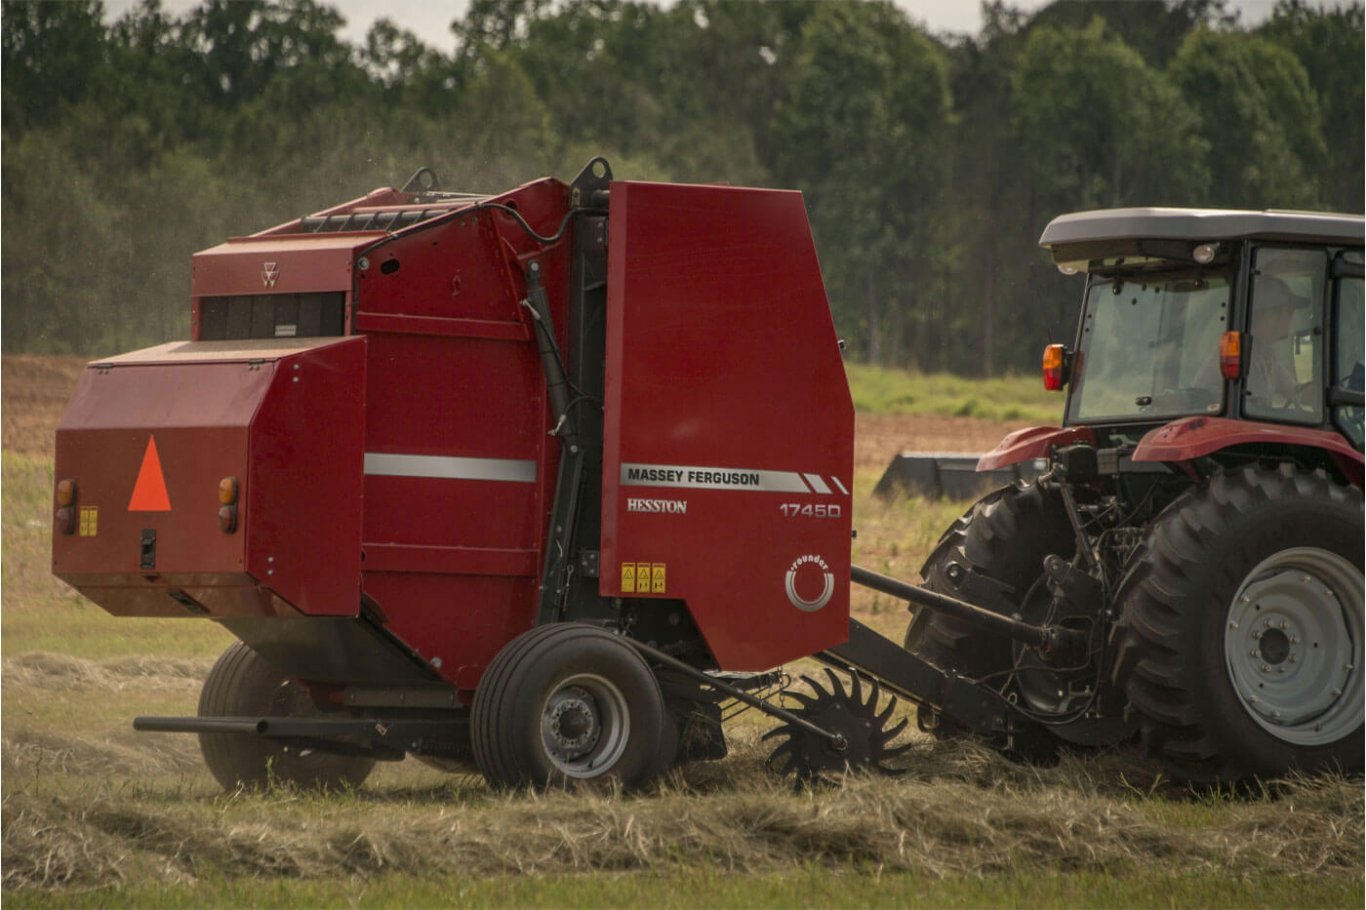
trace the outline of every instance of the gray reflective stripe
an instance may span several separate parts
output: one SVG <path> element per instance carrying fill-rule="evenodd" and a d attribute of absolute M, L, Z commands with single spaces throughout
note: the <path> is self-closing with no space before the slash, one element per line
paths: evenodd
<path fill-rule="evenodd" d="M 800 473 L 738 468 L 622 463 L 619 482 L 624 486 L 640 486 L 763 491 L 809 494 L 809 490 Z"/>
<path fill-rule="evenodd" d="M 832 476 L 832 480 L 843 495 L 848 496 L 850 493 L 838 477 Z"/>
<path fill-rule="evenodd" d="M 817 494 L 830 494 L 831 490 L 820 475 L 804 474 L 806 480 Z"/>
<path fill-rule="evenodd" d="M 536 460 L 501 459 L 373 453 L 365 453 L 364 473 L 370 475 L 514 482 L 534 482 L 536 478 Z"/>

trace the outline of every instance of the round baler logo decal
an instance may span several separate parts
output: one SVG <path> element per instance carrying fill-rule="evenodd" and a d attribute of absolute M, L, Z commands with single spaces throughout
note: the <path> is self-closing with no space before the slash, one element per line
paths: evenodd
<path fill-rule="evenodd" d="M 787 597 L 794 607 L 804 612 L 816 612 L 828 604 L 834 592 L 834 578 L 827 564 L 820 555 L 808 554 L 796 559 L 786 573 L 785 580 L 785 589 Z M 799 571 L 808 580 L 817 570 L 823 578 L 823 584 L 820 594 L 812 599 L 804 598 L 797 590 Z M 811 585 L 803 583 L 803 588 L 809 591 Z M 804 572 L 800 571 L 805 567 L 810 567 Z"/>

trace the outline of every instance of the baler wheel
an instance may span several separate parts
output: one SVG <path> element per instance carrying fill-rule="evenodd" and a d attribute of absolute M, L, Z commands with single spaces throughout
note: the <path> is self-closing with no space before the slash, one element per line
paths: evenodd
<path fill-rule="evenodd" d="M 890 695 L 882 712 L 877 711 L 881 696 L 880 685 L 872 681 L 865 701 L 862 681 L 853 673 L 851 689 L 847 693 L 836 672 L 826 668 L 831 687 L 829 691 L 807 674 L 800 677 L 812 691 L 811 695 L 794 690 L 784 693 L 799 701 L 799 706 L 793 713 L 821 729 L 841 735 L 845 743 L 840 749 L 827 738 L 789 722 L 764 733 L 763 740 L 786 737 L 772 752 L 767 762 L 769 767 L 781 774 L 795 774 L 799 784 L 840 775 L 849 771 L 865 771 L 888 776 L 905 773 L 888 763 L 910 748 L 910 743 L 895 747 L 889 745 L 908 724 L 904 718 L 890 728 L 886 725 L 895 712 L 898 699 Z"/>
<path fill-rule="evenodd" d="M 1144 746 L 1175 778 L 1196 784 L 1228 784 L 1295 771 L 1358 774 L 1363 771 L 1363 671 L 1363 509 L 1361 491 L 1332 482 L 1322 471 L 1306 472 L 1285 463 L 1275 468 L 1251 467 L 1215 475 L 1207 485 L 1187 492 L 1156 519 L 1119 595 L 1121 641 L 1115 672 L 1139 721 Z"/>
<path fill-rule="evenodd" d="M 336 790 L 359 787 L 373 770 L 374 759 L 315 750 L 302 750 L 253 735 L 200 733 L 199 738 L 204 761 L 218 782 L 230 793 L 240 786 L 261 790 L 273 784 L 288 784 L 308 789 Z M 291 682 L 247 645 L 238 641 L 227 649 L 211 670 L 202 689 L 197 713 L 203 717 L 316 716 L 321 713 L 302 686 Z"/>
<path fill-rule="evenodd" d="M 643 786 L 661 773 L 668 758 L 661 754 L 665 708 L 659 684 L 649 666 L 627 642 L 599 627 L 581 623 L 557 623 L 535 628 L 510 641 L 488 666 L 477 688 L 470 722 L 476 763 L 490 785 L 498 788 L 568 786 L 616 781 L 627 787 Z"/>

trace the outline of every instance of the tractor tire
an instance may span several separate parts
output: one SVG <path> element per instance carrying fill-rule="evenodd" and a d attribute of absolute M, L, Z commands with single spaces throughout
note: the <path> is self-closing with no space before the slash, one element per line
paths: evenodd
<path fill-rule="evenodd" d="M 1285 464 L 1275 468 L 1251 467 L 1214 476 L 1206 486 L 1188 491 L 1156 518 L 1121 587 L 1116 682 L 1124 688 L 1147 750 L 1174 778 L 1200 785 L 1222 785 L 1280 776 L 1290 771 L 1360 773 L 1363 768 L 1363 505 L 1361 491 L 1334 483 L 1321 471 L 1309 473 Z"/>
<path fill-rule="evenodd" d="M 662 755 L 665 709 L 660 687 L 652 670 L 629 643 L 599 627 L 581 623 L 557 623 L 534 628 L 512 640 L 495 656 L 477 687 L 470 721 L 476 765 L 494 788 L 563 787 L 617 783 L 629 788 L 644 786 L 660 774 L 673 755 Z"/>
<path fill-rule="evenodd" d="M 201 752 L 210 771 L 228 793 L 240 788 L 257 789 L 283 784 L 309 789 L 337 790 L 359 787 L 371 772 L 376 761 L 365 757 L 293 748 L 265 738 L 242 734 L 199 734 Z M 316 716 L 321 713 L 303 687 L 287 679 L 246 644 L 238 642 L 229 647 L 212 668 L 201 691 L 197 714 L 202 717 Z"/>
<path fill-rule="evenodd" d="M 946 532 L 921 571 L 927 589 L 972 602 L 999 613 L 1019 615 L 1032 622 L 1043 622 L 1051 599 L 1044 582 L 1043 559 L 1052 554 L 1069 560 L 1075 555 L 1075 538 L 1061 498 L 1035 482 L 1004 487 L 981 499 Z M 1067 710 L 1056 694 L 1069 686 L 1047 667 L 1029 657 L 1007 637 L 986 631 L 962 619 L 922 609 L 913 616 L 903 642 L 907 650 L 945 670 L 1001 688 L 1013 675 L 1019 701 L 1040 716 Z M 1113 717 L 1083 717 L 1069 723 L 1044 726 L 1054 739 L 1077 746 L 1111 746 L 1132 736 L 1132 729 L 1115 710 Z M 921 729 L 939 738 L 963 736 L 966 729 L 947 718 L 917 714 Z M 969 566 L 985 579 L 991 591 L 964 591 L 951 575 Z M 1011 753 L 1029 760 L 1050 760 L 1056 752 L 1043 741 Z"/>
<path fill-rule="evenodd" d="M 1018 611 L 1043 576 L 1043 559 L 1053 553 L 1070 559 L 1076 547 L 1064 506 L 1058 498 L 1033 483 L 1000 488 L 977 502 L 946 532 L 920 572 L 928 590 L 963 599 L 963 593 L 949 577 L 950 565 L 967 563 L 1003 587 L 1002 595 Z M 1009 638 L 987 632 L 964 620 L 927 609 L 918 609 L 910 622 L 903 643 L 908 651 L 942 668 L 974 680 L 1007 670 L 1012 666 L 1012 646 Z"/>

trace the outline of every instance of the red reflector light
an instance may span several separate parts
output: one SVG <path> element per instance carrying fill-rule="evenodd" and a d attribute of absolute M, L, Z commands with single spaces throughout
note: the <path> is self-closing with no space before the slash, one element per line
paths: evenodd
<path fill-rule="evenodd" d="M 1241 333 L 1237 331 L 1229 331 L 1222 334 L 1220 345 L 1219 356 L 1221 373 L 1224 378 L 1230 380 L 1239 378 L 1241 374 L 1242 359 L 1241 354 Z"/>
<path fill-rule="evenodd" d="M 77 510 L 70 506 L 65 506 L 56 510 L 55 519 L 55 524 L 59 532 L 63 534 L 69 535 L 75 532 L 77 525 Z"/>
<path fill-rule="evenodd" d="M 236 505 L 222 505 L 218 511 L 218 518 L 221 532 L 230 534 L 235 532 L 237 526 L 238 510 Z"/>
<path fill-rule="evenodd" d="M 1043 369 L 1043 383 L 1046 390 L 1055 391 L 1062 390 L 1066 384 L 1065 366 L 1066 360 L 1066 353 L 1065 346 L 1061 344 L 1051 344 L 1044 349 L 1042 365 Z"/>

